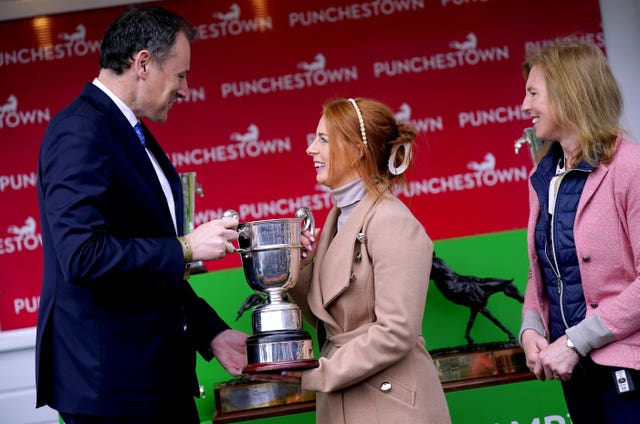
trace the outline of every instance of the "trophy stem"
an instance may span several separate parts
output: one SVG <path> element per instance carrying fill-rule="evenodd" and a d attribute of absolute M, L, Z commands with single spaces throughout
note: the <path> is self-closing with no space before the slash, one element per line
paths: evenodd
<path fill-rule="evenodd" d="M 268 304 L 274 305 L 278 305 L 286 303 L 290 303 L 284 300 L 284 296 L 285 292 L 280 286 L 276 288 L 269 288 L 264 291 L 267 295 L 267 300 Z"/>

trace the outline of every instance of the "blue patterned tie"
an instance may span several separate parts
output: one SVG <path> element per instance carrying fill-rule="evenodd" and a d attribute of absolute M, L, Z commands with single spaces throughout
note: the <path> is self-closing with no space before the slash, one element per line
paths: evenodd
<path fill-rule="evenodd" d="M 140 140 L 140 141 L 145 148 L 146 148 L 145 136 L 144 135 L 143 131 L 139 122 L 133 127 Z"/>

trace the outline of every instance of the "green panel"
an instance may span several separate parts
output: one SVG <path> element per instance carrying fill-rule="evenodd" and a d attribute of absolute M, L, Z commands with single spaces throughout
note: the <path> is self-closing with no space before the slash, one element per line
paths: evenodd
<path fill-rule="evenodd" d="M 450 268 L 459 274 L 481 277 L 494 277 L 504 279 L 514 279 L 514 283 L 524 295 L 528 272 L 528 261 L 526 253 L 526 231 L 521 230 L 478 236 L 444 240 L 435 242 L 435 254 L 445 261 Z M 429 288 L 423 330 L 428 350 L 465 345 L 467 343 L 464 337 L 466 325 L 469 318 L 469 308 L 455 304 L 446 299 L 432 281 Z M 496 293 L 488 299 L 488 310 L 516 336 L 520 326 L 521 303 L 500 293 Z M 476 343 L 508 341 L 508 336 L 486 318 L 479 314 L 471 331 L 471 336 Z"/>
<path fill-rule="evenodd" d="M 446 393 L 446 397 L 451 414 L 453 424 L 571 424 L 563 398 L 559 381 L 531 381 L 493 386 L 478 389 L 464 390 Z"/>
<path fill-rule="evenodd" d="M 446 393 L 453 423 L 458 424 L 547 424 L 570 424 L 559 383 L 553 381 L 547 382 L 531 381 Z M 528 262 L 526 254 L 526 230 L 519 230 L 492 234 L 435 241 L 436 254 L 446 262 L 458 274 L 509 279 L 514 278 L 514 284 L 524 293 L 528 272 Z M 235 321 L 237 311 L 244 299 L 253 292 L 246 283 L 241 268 L 195 275 L 190 280 L 195 290 L 208 301 L 233 328 L 251 333 L 251 312 L 247 311 L 239 320 Z M 449 302 L 431 281 L 426 306 L 423 329 L 428 350 L 467 345 L 464 335 L 469 313 L 468 308 Z M 202 422 L 210 423 L 214 410 L 213 385 L 233 378 L 215 361 L 207 363 L 199 358 L 197 367 L 200 383 L 205 386 L 206 397 L 197 401 Z M 489 299 L 488 310 L 516 336 L 520 325 L 521 303 L 498 292 Z M 470 334 L 477 343 L 508 341 L 507 336 L 484 316 L 479 315 Z M 315 414 L 310 412 L 280 417 L 250 421 L 254 423 L 288 423 L 310 424 L 315 422 Z M 397 281 L 400 288 L 403 282 Z"/>

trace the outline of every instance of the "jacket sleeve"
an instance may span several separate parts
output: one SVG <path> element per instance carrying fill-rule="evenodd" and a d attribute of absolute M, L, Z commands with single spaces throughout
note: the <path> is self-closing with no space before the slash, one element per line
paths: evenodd
<path fill-rule="evenodd" d="M 113 195 L 113 174 L 125 171 L 115 169 L 111 143 L 118 143 L 106 125 L 82 115 L 70 115 L 48 127 L 41 149 L 38 178 L 42 197 L 41 213 L 51 231 L 50 238 L 62 273 L 66 281 L 86 285 L 148 279 L 164 280 L 179 284 L 184 268 L 179 244 L 173 238 L 152 229 L 153 217 L 139 223 L 135 215 L 139 211 L 126 211 L 127 199 Z M 114 224 L 114 214 L 124 215 L 130 213 L 132 222 L 137 224 L 135 237 L 119 230 Z M 147 187 L 131 185 L 131 193 L 149 195 Z M 137 203 L 129 208 L 137 208 L 145 199 L 136 199 Z M 115 211 L 114 204 L 121 205 L 121 209 Z M 119 228 L 135 225 L 124 223 Z"/>
<path fill-rule="evenodd" d="M 228 325 L 207 302 L 196 294 L 188 282 L 184 280 L 183 291 L 185 300 L 184 305 L 187 330 L 194 341 L 195 348 L 205 360 L 210 361 L 214 356 L 210 344 L 215 337 L 222 332 L 230 328 Z"/>
<path fill-rule="evenodd" d="M 546 305 L 542 298 L 544 296 L 537 255 L 535 248 L 534 236 L 536 223 L 540 212 L 540 208 L 536 192 L 529 180 L 529 212 L 527 236 L 527 244 L 529 261 L 530 265 L 522 310 L 522 321 L 521 328 L 519 332 L 519 340 L 526 329 L 532 329 L 545 338 L 547 334 L 546 327 L 546 323 L 543 317 L 544 312 L 542 311 L 543 303 Z M 530 176 L 535 172 L 535 167 Z"/>
<path fill-rule="evenodd" d="M 621 143 L 605 177 L 607 190 L 601 187 L 605 185 L 605 180 L 600 184 L 590 203 L 593 209 L 591 213 L 598 221 L 599 229 L 598 234 L 593 234 L 593 227 L 577 222 L 580 226 L 580 235 L 576 237 L 579 258 L 592 257 L 589 262 L 581 261 L 580 266 L 586 296 L 591 313 L 582 322 L 566 331 L 582 355 L 616 341 L 634 335 L 636 342 L 627 341 L 632 345 L 637 343 L 640 326 L 640 248 L 640 170 L 638 163 L 640 159 L 640 149 L 635 143 Z M 600 213 L 594 208 L 607 209 Z M 607 290 L 603 290 L 603 283 L 607 286 Z M 597 304 L 596 309 L 590 304 Z"/>

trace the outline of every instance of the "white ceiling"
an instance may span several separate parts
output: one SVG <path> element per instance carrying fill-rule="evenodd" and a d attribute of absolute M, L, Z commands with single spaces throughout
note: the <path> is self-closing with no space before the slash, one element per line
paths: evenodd
<path fill-rule="evenodd" d="M 45 15 L 107 7 L 146 2 L 150 0 L 0 0 L 0 21 L 4 21 L 31 17 Z"/>

